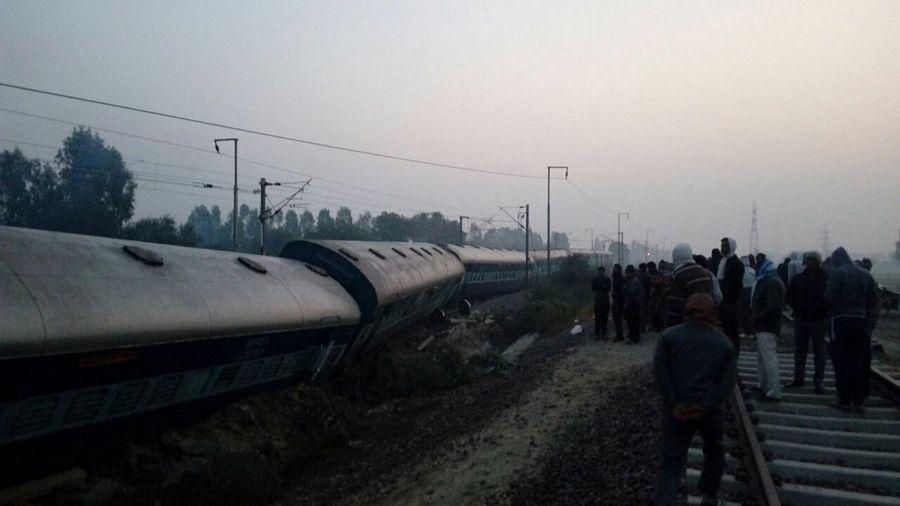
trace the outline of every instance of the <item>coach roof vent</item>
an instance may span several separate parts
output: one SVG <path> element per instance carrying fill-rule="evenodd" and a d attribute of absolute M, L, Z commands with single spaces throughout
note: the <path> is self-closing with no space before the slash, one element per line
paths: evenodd
<path fill-rule="evenodd" d="M 386 258 L 383 254 L 373 248 L 369 248 L 369 251 L 374 255 L 383 260 L 387 259 Z"/>
<path fill-rule="evenodd" d="M 264 266 L 257 262 L 249 258 L 242 256 L 238 256 L 238 262 L 257 273 L 264 274 L 268 272 Z"/>
<path fill-rule="evenodd" d="M 407 258 L 407 255 L 397 248 L 393 247 L 391 249 L 399 255 L 404 258 Z"/>
<path fill-rule="evenodd" d="M 152 251 L 138 246 L 128 245 L 121 247 L 127 254 L 147 265 L 156 267 L 164 265 L 163 257 Z"/>
<path fill-rule="evenodd" d="M 338 248 L 338 251 L 345 256 L 350 259 L 354 261 L 359 261 L 359 258 L 351 252 L 343 248 Z"/>

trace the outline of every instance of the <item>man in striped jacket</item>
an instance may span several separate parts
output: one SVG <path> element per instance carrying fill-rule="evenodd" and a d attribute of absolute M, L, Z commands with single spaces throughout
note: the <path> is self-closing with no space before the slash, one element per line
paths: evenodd
<path fill-rule="evenodd" d="M 666 294 L 667 316 L 666 314 L 667 328 L 683 323 L 684 305 L 690 294 L 703 293 L 710 295 L 717 305 L 721 301 L 722 295 L 712 273 L 694 262 L 692 250 L 690 245 L 683 243 L 675 246 L 673 250 L 673 262 L 674 270 Z"/>

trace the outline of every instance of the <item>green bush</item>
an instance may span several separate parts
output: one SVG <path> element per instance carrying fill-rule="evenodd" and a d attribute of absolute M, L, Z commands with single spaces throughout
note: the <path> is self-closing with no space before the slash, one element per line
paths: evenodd
<path fill-rule="evenodd" d="M 511 310 L 503 310 L 494 315 L 495 319 L 502 328 L 508 339 L 515 339 L 528 332 L 539 331 L 543 332 L 560 330 L 569 324 L 591 305 L 592 293 L 590 286 L 591 272 L 584 257 L 574 256 L 566 259 L 559 270 L 548 279 L 542 279 L 530 286 L 527 293 L 527 302 L 518 308 Z"/>

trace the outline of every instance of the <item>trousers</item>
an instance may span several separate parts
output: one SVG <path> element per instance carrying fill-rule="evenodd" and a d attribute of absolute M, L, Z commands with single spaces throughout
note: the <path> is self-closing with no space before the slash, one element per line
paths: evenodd
<path fill-rule="evenodd" d="M 781 398 L 781 388 L 777 355 L 776 342 L 776 335 L 768 332 L 757 332 L 757 340 L 758 352 L 757 356 L 759 387 L 764 394 L 771 397 Z"/>
<path fill-rule="evenodd" d="M 835 383 L 839 401 L 845 404 L 861 405 L 869 395 L 869 372 L 871 361 L 871 338 L 866 329 L 865 318 L 843 318 L 839 317 L 832 320 L 834 337 L 831 352 L 835 375 Z"/>
<path fill-rule="evenodd" d="M 795 344 L 794 359 L 794 383 L 800 385 L 804 384 L 805 378 L 806 363 L 810 341 L 812 343 L 814 358 L 814 374 L 813 379 L 814 385 L 822 385 L 826 364 L 825 329 L 825 321 L 807 321 L 795 320 L 794 325 Z"/>
<path fill-rule="evenodd" d="M 695 433 L 699 432 L 703 441 L 704 462 L 698 487 L 702 493 L 712 496 L 717 495 L 725 467 L 725 456 L 723 440 L 723 424 L 721 411 L 715 411 L 697 420 L 679 421 L 669 418 L 663 423 L 662 461 L 658 477 L 655 504 L 659 506 L 666 506 L 679 504 L 677 495 L 678 485 L 684 473 L 688 450 Z"/>
<path fill-rule="evenodd" d="M 629 341 L 636 343 L 640 342 L 642 322 L 642 314 L 641 310 L 625 310 L 625 318 L 628 330 L 628 337 Z"/>
<path fill-rule="evenodd" d="M 722 302 L 719 306 L 719 314 L 724 334 L 730 339 L 735 349 L 736 356 L 740 354 L 740 335 L 738 309 L 736 306 Z"/>
<path fill-rule="evenodd" d="M 619 304 L 613 304 L 612 308 L 612 317 L 616 335 L 616 340 L 621 340 L 624 338 L 623 325 L 623 306 Z"/>
<path fill-rule="evenodd" d="M 595 325 L 594 332 L 595 336 L 601 336 L 605 337 L 607 333 L 608 322 L 610 311 L 610 306 L 608 302 L 598 301 L 600 302 L 595 301 L 594 310 L 594 319 Z"/>

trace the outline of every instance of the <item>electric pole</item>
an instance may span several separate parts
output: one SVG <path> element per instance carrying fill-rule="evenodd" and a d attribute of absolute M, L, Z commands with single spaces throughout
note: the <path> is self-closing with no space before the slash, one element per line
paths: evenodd
<path fill-rule="evenodd" d="M 217 153 L 219 153 L 219 149 L 218 142 L 232 141 L 234 144 L 234 176 L 233 199 L 233 212 L 232 216 L 233 222 L 233 250 L 237 252 L 238 246 L 237 228 L 238 210 L 238 138 L 221 138 L 217 139 L 214 139 L 214 146 Z"/>
<path fill-rule="evenodd" d="M 265 223 L 269 216 L 269 211 L 266 207 L 266 186 L 280 186 L 281 183 L 268 183 L 265 178 L 260 178 L 260 201 L 259 220 L 260 224 L 259 243 L 259 255 L 265 255 Z"/>
<path fill-rule="evenodd" d="M 829 235 L 828 225 L 826 224 L 824 229 L 822 232 L 822 243 L 823 247 L 822 256 L 827 258 L 831 252 L 831 247 Z"/>
<path fill-rule="evenodd" d="M 649 259 L 650 255 L 649 248 L 649 236 L 650 232 L 655 232 L 655 230 L 651 229 L 647 229 L 645 239 L 644 247 L 644 251 L 645 261 Z"/>
<path fill-rule="evenodd" d="M 621 230 L 621 217 L 625 215 L 627 219 L 631 219 L 629 213 L 625 212 L 617 213 L 617 239 L 619 243 L 618 246 L 618 253 L 619 265 L 622 266 L 623 262 L 624 234 Z"/>
<path fill-rule="evenodd" d="M 547 264 L 547 277 L 550 278 L 550 247 L 551 237 L 550 214 L 550 174 L 552 169 L 565 169 L 565 177 L 567 180 L 568 172 L 568 166 L 548 166 L 547 169 L 547 234 L 546 242 Z"/>
<path fill-rule="evenodd" d="M 528 203 L 525 206 L 525 280 L 524 284 L 527 288 L 528 284 L 529 269 L 530 267 L 529 263 L 530 257 L 530 209 Z"/>

